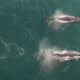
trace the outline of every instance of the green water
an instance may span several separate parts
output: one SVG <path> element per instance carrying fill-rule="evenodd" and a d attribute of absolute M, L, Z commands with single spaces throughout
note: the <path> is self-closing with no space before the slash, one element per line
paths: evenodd
<path fill-rule="evenodd" d="M 60 9 L 71 15 L 80 16 L 80 1 L 78 0 L 0 0 L 0 80 L 80 80 L 80 63 L 79 61 L 75 61 L 71 62 L 63 63 L 59 69 L 55 71 L 57 72 L 54 75 L 54 72 L 48 74 L 42 73 L 40 71 L 40 67 L 34 56 L 34 54 L 38 51 L 39 45 L 40 40 L 44 39 L 44 37 L 48 38 L 51 44 L 51 46 L 57 45 L 57 46 L 73 50 L 77 50 L 80 51 L 80 23 L 75 23 L 71 24 L 67 30 L 56 32 L 50 28 L 48 26 L 46 21 L 47 17 L 51 16 L 56 9 Z"/>

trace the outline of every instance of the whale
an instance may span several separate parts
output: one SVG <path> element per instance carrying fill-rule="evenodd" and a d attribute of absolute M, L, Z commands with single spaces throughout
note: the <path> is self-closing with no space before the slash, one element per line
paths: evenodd
<path fill-rule="evenodd" d="M 48 18 L 48 25 L 52 27 L 57 30 L 61 28 L 61 26 L 65 25 L 66 24 L 78 22 L 80 22 L 80 17 L 71 15 L 65 13 L 61 10 L 57 10 L 55 11 L 54 11 L 53 15 Z"/>

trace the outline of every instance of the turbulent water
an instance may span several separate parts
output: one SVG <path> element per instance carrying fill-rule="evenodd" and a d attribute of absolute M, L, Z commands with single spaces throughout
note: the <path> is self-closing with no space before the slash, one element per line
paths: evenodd
<path fill-rule="evenodd" d="M 78 61 L 72 60 L 74 61 L 61 62 L 57 62 L 53 60 L 52 61 L 52 56 L 49 54 L 44 54 L 45 53 L 48 53 L 47 49 L 51 49 L 57 46 L 58 48 L 63 49 L 78 51 L 80 51 L 80 23 L 73 23 L 62 26 L 66 28 L 57 31 L 51 28 L 55 26 L 49 26 L 47 21 L 50 16 L 53 15 L 55 10 L 60 9 L 58 10 L 62 10 L 67 14 L 68 14 L 76 16 L 80 16 L 80 10 L 79 12 L 80 6 L 80 1 L 78 0 L 36 0 L 0 0 L 0 80 L 80 80 L 80 63 L 78 59 Z M 44 57 L 39 57 L 40 55 L 40 51 L 43 50 L 43 48 L 45 52 L 43 52 Z M 45 39 L 49 40 L 46 43 Z M 42 42 L 43 40 L 43 44 Z"/>

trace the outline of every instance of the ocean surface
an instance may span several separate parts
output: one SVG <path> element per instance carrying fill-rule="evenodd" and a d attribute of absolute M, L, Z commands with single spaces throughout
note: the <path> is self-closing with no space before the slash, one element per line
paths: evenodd
<path fill-rule="evenodd" d="M 73 23 L 68 25 L 67 24 L 68 28 L 62 31 L 59 31 L 57 32 L 48 26 L 47 22 L 47 18 L 53 14 L 55 10 L 60 9 L 58 10 L 63 10 L 65 13 L 70 14 L 76 16 L 80 16 L 80 0 L 0 0 L 0 80 L 80 80 L 80 61 L 73 61 L 63 62 L 58 69 L 55 70 L 55 73 L 54 71 L 48 72 L 44 72 L 40 70 L 40 66 L 37 60 L 35 55 L 38 53 L 40 41 L 44 39 L 44 38 L 48 39 L 51 47 L 56 46 L 60 47 L 61 48 L 72 50 L 80 51 L 80 23 Z"/>

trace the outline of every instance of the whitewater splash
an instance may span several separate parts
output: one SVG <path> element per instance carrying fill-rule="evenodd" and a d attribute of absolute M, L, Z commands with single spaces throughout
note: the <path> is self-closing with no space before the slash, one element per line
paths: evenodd
<path fill-rule="evenodd" d="M 40 45 L 38 56 L 37 54 L 37 59 L 39 62 L 41 69 L 41 70 L 48 71 L 53 70 L 54 68 L 54 71 L 56 67 L 61 63 L 68 61 L 75 60 L 75 61 L 80 59 L 80 52 L 71 50 L 63 49 L 62 49 L 55 47 L 51 48 L 50 46 L 50 48 L 45 46 L 44 48 L 43 45 L 45 44 L 42 44 L 42 48 Z"/>
<path fill-rule="evenodd" d="M 71 23 L 80 22 L 80 17 L 78 17 L 67 14 L 60 10 L 56 10 L 52 16 L 48 18 L 48 22 L 47 20 L 49 26 L 52 26 L 55 30 L 59 30 L 61 28 L 63 28 L 61 27 L 65 24 Z"/>

